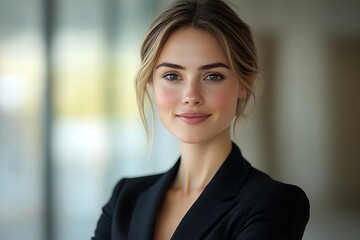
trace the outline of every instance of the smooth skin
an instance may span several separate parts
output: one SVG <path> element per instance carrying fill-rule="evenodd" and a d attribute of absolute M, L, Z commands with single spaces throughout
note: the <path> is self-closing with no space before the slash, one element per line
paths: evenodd
<path fill-rule="evenodd" d="M 155 240 L 170 239 L 183 217 L 199 196 L 215 174 L 230 152 L 232 147 L 230 133 L 230 127 L 236 113 L 238 99 L 246 97 L 246 90 L 237 78 L 234 70 L 229 63 L 223 49 L 217 39 L 208 32 L 190 27 L 175 31 L 166 42 L 160 54 L 153 73 L 152 84 L 155 102 L 161 122 L 179 141 L 181 145 L 181 163 L 174 182 L 166 194 L 163 204 L 158 213 L 154 236 Z"/>

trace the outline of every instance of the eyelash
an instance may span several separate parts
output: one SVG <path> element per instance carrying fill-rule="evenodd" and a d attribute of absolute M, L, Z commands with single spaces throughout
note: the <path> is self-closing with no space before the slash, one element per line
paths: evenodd
<path fill-rule="evenodd" d="M 224 76 L 222 74 L 216 73 L 210 73 L 212 74 L 209 74 L 203 79 L 206 80 L 213 82 L 220 81 L 224 79 Z M 163 75 L 163 78 L 168 81 L 176 81 L 181 79 L 178 74 L 172 73 L 168 73 Z M 212 77 L 216 77 L 216 79 L 209 79 Z M 175 77 L 177 78 L 175 79 L 170 79 L 174 77 Z"/>
<path fill-rule="evenodd" d="M 180 78 L 177 74 L 173 73 L 166 73 L 168 74 L 164 74 L 163 77 L 165 80 L 170 81 L 175 81 L 180 79 Z M 176 77 L 176 79 L 170 79 L 170 77 Z"/>
<path fill-rule="evenodd" d="M 220 81 L 224 79 L 224 76 L 222 74 L 216 73 L 211 73 L 213 74 L 208 74 L 205 79 L 213 82 Z M 216 79 L 209 79 L 212 77 L 216 77 Z"/>

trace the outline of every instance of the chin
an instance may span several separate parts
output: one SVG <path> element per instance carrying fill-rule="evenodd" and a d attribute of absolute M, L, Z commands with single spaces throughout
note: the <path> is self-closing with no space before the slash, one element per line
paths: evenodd
<path fill-rule="evenodd" d="M 174 135 L 181 143 L 190 144 L 200 144 L 209 142 L 216 137 L 206 136 L 195 133 L 186 134 L 186 135 L 182 133 L 183 134 L 174 134 Z"/>
<path fill-rule="evenodd" d="M 189 130 L 191 129 L 182 129 L 183 131 L 178 130 L 174 131 L 170 131 L 175 138 L 176 138 L 181 142 L 187 144 L 201 144 L 208 143 L 216 141 L 223 141 L 228 138 L 230 138 L 230 130 L 229 126 L 227 127 L 217 129 L 217 131 L 210 131 L 216 129 L 209 129 L 208 127 L 207 131 L 203 129 L 199 131 L 195 129 Z"/>

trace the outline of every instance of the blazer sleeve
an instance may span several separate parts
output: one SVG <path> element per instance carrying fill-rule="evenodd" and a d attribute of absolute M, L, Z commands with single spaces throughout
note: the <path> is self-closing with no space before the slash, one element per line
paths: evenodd
<path fill-rule="evenodd" d="M 269 196 L 265 196 L 253 209 L 250 213 L 247 221 L 237 232 L 235 239 L 240 240 L 261 240 L 265 239 L 270 240 L 301 240 L 307 223 L 309 219 L 310 209 L 309 201 L 306 195 L 302 189 L 296 186 L 290 185 L 285 185 L 274 191 Z"/>
<path fill-rule="evenodd" d="M 121 190 L 123 185 L 124 185 L 125 179 L 122 180 L 116 185 L 113 191 L 112 195 L 110 199 L 107 203 L 102 209 L 102 213 L 98 221 L 97 226 L 95 232 L 95 236 L 90 239 L 95 240 L 110 240 L 111 238 L 111 232 L 112 220 L 115 207 L 119 194 L 120 190 Z"/>

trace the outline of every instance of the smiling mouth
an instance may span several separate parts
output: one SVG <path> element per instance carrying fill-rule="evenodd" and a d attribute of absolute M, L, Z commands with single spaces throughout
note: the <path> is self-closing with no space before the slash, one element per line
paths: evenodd
<path fill-rule="evenodd" d="M 186 113 L 178 114 L 175 116 L 184 122 L 188 124 L 193 125 L 201 123 L 209 118 L 212 114 L 200 113 L 196 113 L 191 112 L 193 113 Z"/>

